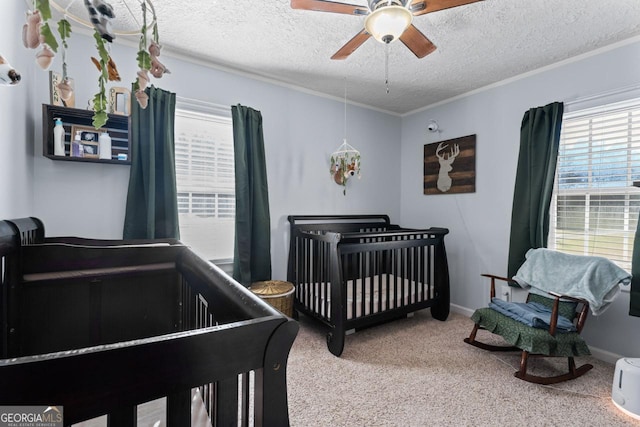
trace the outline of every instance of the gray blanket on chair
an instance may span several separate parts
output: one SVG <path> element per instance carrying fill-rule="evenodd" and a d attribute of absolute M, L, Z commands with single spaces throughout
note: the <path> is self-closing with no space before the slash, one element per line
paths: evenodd
<path fill-rule="evenodd" d="M 621 290 L 619 285 L 629 285 L 632 275 L 605 258 L 600 257 L 571 255 L 542 248 L 529 250 L 525 256 L 526 260 L 513 278 L 522 288 L 531 287 L 533 292 L 547 296 L 549 291 L 587 300 L 594 315 L 598 315 L 605 311 Z"/>
<path fill-rule="evenodd" d="M 497 298 L 492 298 L 489 307 L 513 319 L 532 327 L 549 330 L 551 321 L 552 310 L 542 304 L 535 302 L 521 303 L 509 302 L 503 301 Z M 564 316 L 558 315 L 558 319 L 556 329 L 561 332 L 569 332 L 576 331 L 574 324 Z"/>

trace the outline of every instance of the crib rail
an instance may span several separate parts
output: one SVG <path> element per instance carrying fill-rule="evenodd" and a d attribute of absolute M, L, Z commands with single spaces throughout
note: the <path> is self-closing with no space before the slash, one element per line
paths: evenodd
<path fill-rule="evenodd" d="M 17 264 L 17 258 L 18 254 L 16 249 L 19 245 L 19 240 L 10 224 L 4 221 L 0 221 L 0 335 L 0 357 L 6 356 L 8 344 L 8 297 L 10 290 L 10 283 L 16 283 L 18 273 Z"/>
<path fill-rule="evenodd" d="M 75 290 L 88 286 L 95 291 L 86 297 L 94 307 L 107 307 L 113 291 L 137 293 L 140 315 L 133 324 L 122 324 L 124 341 L 98 327 L 82 337 L 83 343 L 96 343 L 82 347 L 69 347 L 35 337 L 34 341 L 43 342 L 29 347 L 32 355 L 16 353 L 11 340 L 4 341 L 10 357 L 0 358 L 0 405 L 39 405 L 46 404 L 63 406 L 65 426 L 106 414 L 109 426 L 128 427 L 137 424 L 136 407 L 140 404 L 166 396 L 166 420 L 168 426 L 181 427 L 191 425 L 192 389 L 199 388 L 212 425 L 256 426 L 289 425 L 286 386 L 286 369 L 288 354 L 298 329 L 297 323 L 278 312 L 226 275 L 217 267 L 203 260 L 182 245 L 147 247 L 150 252 L 139 258 L 122 267 L 112 265 L 116 256 L 110 243 L 95 241 L 96 246 L 82 248 L 90 268 L 80 271 L 46 271 L 56 265 L 46 259 L 62 247 L 67 256 L 81 250 L 75 241 L 63 240 L 23 248 L 22 252 L 43 258 L 33 262 L 21 262 L 31 281 L 20 276 L 15 297 L 30 300 L 41 292 L 65 293 L 68 286 Z M 15 254 L 17 237 L 15 229 L 0 221 L 0 260 Z M 23 319 L 9 317 L 4 324 L 9 335 L 25 333 Z M 157 279 L 154 295 L 149 295 L 148 285 L 141 285 L 147 272 Z M 96 314 L 89 324 L 103 326 L 103 317 L 119 316 L 108 311 Z M 8 278 L 6 269 L 2 276 L 4 293 L 16 276 Z M 138 270 L 138 280 L 130 280 L 129 267 Z M 163 304 L 164 299 L 174 301 L 175 308 L 169 310 Z M 28 336 L 14 340 L 13 345 L 30 340 Z M 39 344 L 56 351 L 42 353 Z M 91 265 L 93 261 L 101 258 L 105 265 Z M 153 262 L 152 251 L 157 251 L 160 257 Z M 119 315 L 126 318 L 128 311 L 125 307 Z M 14 259 L 7 266 L 15 270 Z M 80 264 L 77 258 L 72 264 L 77 268 Z M 137 325 L 148 320 L 151 325 Z M 64 330 L 58 335 L 64 340 Z M 155 303 L 145 305 L 148 299 Z M 85 239 L 83 245 L 92 243 Z"/>
<path fill-rule="evenodd" d="M 289 258 L 288 280 L 296 285 L 295 298 L 295 309 L 314 318 L 330 328 L 328 337 L 330 350 L 337 355 L 341 353 L 344 340 L 344 332 L 397 318 L 417 310 L 430 308 L 434 317 L 445 320 L 449 311 L 449 280 L 444 239 L 449 230 L 442 228 L 431 228 L 426 230 L 404 229 L 383 221 L 382 225 L 356 221 L 352 225 L 340 224 L 341 232 L 329 231 L 334 224 L 325 224 L 321 228 L 313 224 L 301 226 L 295 222 L 301 217 L 295 217 L 291 230 L 291 242 Z"/>
<path fill-rule="evenodd" d="M 333 324 L 332 319 L 345 318 L 345 327 L 349 329 L 360 327 L 377 317 L 381 321 L 423 308 L 431 307 L 448 296 L 448 273 L 438 258 L 446 255 L 439 249 L 443 246 L 443 236 L 448 232 L 445 228 L 421 231 L 393 231 L 369 233 L 322 233 L 302 232 L 298 234 L 294 259 L 295 266 L 289 280 L 296 284 L 297 309 L 318 318 L 327 324 Z M 330 304 L 335 299 L 343 303 L 337 305 Z M 336 313 L 331 312 L 333 305 L 340 310 Z M 332 287 L 332 282 L 342 284 Z M 357 296 L 373 296 L 367 298 Z"/>
<path fill-rule="evenodd" d="M 182 261 L 190 258 L 190 262 L 179 262 L 178 269 L 187 285 L 184 290 L 185 295 L 195 298 L 195 304 L 191 310 L 186 310 L 183 317 L 186 328 L 240 323 L 262 318 L 268 315 L 277 315 L 279 324 L 278 329 L 270 338 L 270 345 L 259 360 L 263 364 L 240 370 L 217 381 L 201 385 L 200 390 L 208 414 L 216 414 L 216 425 L 236 425 L 240 426 L 255 425 L 288 425 L 288 418 L 283 418 L 282 414 L 287 415 L 286 376 L 286 362 L 288 354 L 298 329 L 297 323 L 289 319 L 282 324 L 282 314 L 278 312 L 221 272 L 218 267 L 202 261 L 190 252 L 182 255 Z M 258 352 L 264 348 L 261 341 L 245 342 L 241 339 L 235 343 L 221 344 L 238 358 L 246 352 Z M 213 274 L 218 275 L 218 283 L 225 285 L 211 289 L 207 278 Z M 264 333 L 256 330 L 252 332 L 258 335 Z M 265 410 L 269 412 L 269 416 L 265 418 Z"/>
<path fill-rule="evenodd" d="M 287 217 L 293 230 L 304 232 L 305 231 L 317 233 L 328 231 L 342 233 L 346 233 L 358 231 L 366 232 L 371 231 L 384 231 L 393 228 L 398 228 L 398 225 L 391 225 L 388 215 L 292 215 Z"/>
<path fill-rule="evenodd" d="M 424 231 L 402 231 L 379 233 L 354 233 L 343 236 L 339 251 L 341 262 L 342 282 L 347 284 L 347 295 L 352 295 L 347 303 L 347 311 L 351 313 L 347 316 L 346 329 L 357 328 L 376 320 L 383 321 L 421 309 L 441 304 L 446 297 L 448 306 L 448 272 L 442 268 L 446 263 L 439 262 L 444 253 L 439 249 L 443 247 L 443 237 L 449 230 L 435 228 Z M 358 302 L 358 295 L 362 296 Z"/>
<path fill-rule="evenodd" d="M 45 236 L 44 224 L 38 218 L 32 217 L 27 217 L 25 218 L 20 218 L 11 220 L 5 222 L 11 227 L 12 227 L 18 236 L 22 244 L 31 244 L 38 243 L 44 240 Z"/>
<path fill-rule="evenodd" d="M 0 374 L 3 386 L 0 392 L 0 400 L 4 405 L 54 404 L 64 406 L 65 423 L 75 423 L 108 413 L 113 426 L 135 426 L 136 405 L 162 397 L 167 395 L 167 426 L 185 426 L 191 424 L 190 411 L 191 389 L 205 382 L 219 384 L 233 374 L 261 369 L 264 353 L 251 351 L 267 345 L 266 340 L 279 323 L 275 318 L 259 322 L 247 321 L 232 328 L 213 327 L 130 342 L 68 352 L 0 361 Z M 221 403 L 210 416 L 218 420 L 227 420 L 223 425 L 247 425 L 249 415 L 244 407 L 243 419 L 238 420 L 238 411 Z M 218 401 L 236 401 L 230 394 L 218 397 Z M 244 350 L 248 352 L 240 358 L 232 349 Z M 267 425 L 288 425 L 286 419 Z M 250 341 L 255 344 L 249 348 L 239 341 Z M 277 412 L 277 408 L 271 407 L 271 411 Z M 260 340 L 259 333 L 266 337 Z"/>

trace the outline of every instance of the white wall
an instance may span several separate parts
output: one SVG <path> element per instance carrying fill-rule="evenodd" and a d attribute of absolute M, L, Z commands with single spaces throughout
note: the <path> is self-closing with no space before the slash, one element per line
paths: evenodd
<path fill-rule="evenodd" d="M 329 99 L 163 55 L 161 59 L 172 73 L 152 82 L 158 87 L 174 92 L 179 96 L 229 106 L 240 103 L 261 111 L 263 118 L 272 230 L 272 262 L 274 279 L 285 279 L 288 248 L 288 214 L 387 213 L 397 222 L 400 211 L 399 139 L 401 118 L 350 105 L 347 110 L 347 135 L 349 143 L 362 152 L 362 179 L 349 181 L 346 196 L 342 195 L 342 188 L 334 183 L 329 174 L 329 156 L 342 142 L 344 131 L 344 107 L 342 101 Z M 34 209 L 29 214 L 43 218 L 48 236 L 73 235 L 100 238 L 121 238 L 129 173 L 129 166 L 57 161 L 42 157 L 42 131 L 36 124 L 34 149 Z M 97 71 L 88 58 L 96 55 L 93 40 L 84 35 L 74 34 L 69 42 L 68 69 L 76 84 L 76 107 L 84 108 L 97 89 Z M 122 45 L 113 45 L 112 53 L 123 81 L 114 85 L 129 87 L 135 75 L 135 51 Z M 48 103 L 48 72 L 38 71 L 30 84 L 36 88 L 37 95 L 30 113 L 39 118 L 42 103 Z M 61 69 L 57 57 L 52 69 Z M 21 49 L 18 56 L 31 53 Z"/>
<path fill-rule="evenodd" d="M 0 85 L 0 218 L 13 218 L 32 215 L 32 182 L 31 178 L 33 145 L 33 126 L 35 118 L 30 114 L 30 109 L 33 87 L 29 82 L 32 78 L 34 65 L 33 56 L 22 46 L 21 29 L 16 23 L 24 21 L 24 8 L 22 3 L 13 1 L 3 5 L 0 15 L 0 53 L 22 75 L 22 83 L 10 86 Z"/>
<path fill-rule="evenodd" d="M 566 102 L 634 85 L 640 85 L 640 41 L 628 44 L 517 79 L 405 117 L 402 124 L 401 223 L 409 226 L 427 223 L 431 225 L 449 227 L 451 232 L 446 241 L 451 277 L 452 303 L 471 310 L 485 305 L 488 301 L 488 285 L 480 276 L 481 272 L 506 275 L 512 201 L 519 146 L 519 132 L 523 115 L 530 108 L 556 101 Z M 424 144 L 469 135 L 477 134 L 476 159 L 476 192 L 471 194 L 422 195 L 423 166 L 421 161 Z M 598 318 L 592 317 L 588 320 L 585 335 L 592 346 L 612 353 L 640 357 L 640 319 L 628 316 L 629 301 L 628 293 L 624 293 L 607 312 Z M 437 120 L 442 130 L 438 135 L 426 131 L 429 120 Z"/>
<path fill-rule="evenodd" d="M 47 236 L 73 235 L 97 238 L 121 238 L 130 166 L 120 165 L 58 161 L 52 160 L 43 156 L 41 120 L 35 125 L 34 160 L 34 207 L 33 214 L 43 220 Z M 75 107 L 85 109 L 98 88 L 98 71 L 90 60 L 91 56 L 97 57 L 94 41 L 87 36 L 80 34 L 75 31 L 69 40 L 69 48 L 67 54 L 68 72 L 75 82 Z M 31 113 L 37 117 L 42 117 L 42 104 L 49 104 L 49 71 L 37 69 L 32 83 L 37 89 Z M 129 64 L 119 55 L 120 49 L 115 48 L 112 53 L 123 80 L 114 86 L 123 86 L 129 88 L 133 79 L 135 64 Z M 49 70 L 61 72 L 60 54 L 58 54 Z"/>

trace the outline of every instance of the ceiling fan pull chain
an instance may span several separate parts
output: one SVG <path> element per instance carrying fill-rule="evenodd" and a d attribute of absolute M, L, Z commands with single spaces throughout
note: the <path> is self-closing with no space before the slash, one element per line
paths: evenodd
<path fill-rule="evenodd" d="M 389 44 L 385 44 L 385 77 L 386 93 L 389 94 Z"/>

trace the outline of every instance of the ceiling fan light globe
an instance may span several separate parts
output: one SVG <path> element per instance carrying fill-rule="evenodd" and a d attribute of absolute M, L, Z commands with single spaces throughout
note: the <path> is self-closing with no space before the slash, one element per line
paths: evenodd
<path fill-rule="evenodd" d="M 387 6 L 380 7 L 367 16 L 365 23 L 365 29 L 370 34 L 379 42 L 387 44 L 397 40 L 411 24 L 413 19 L 412 13 L 404 7 L 400 6 Z"/>

